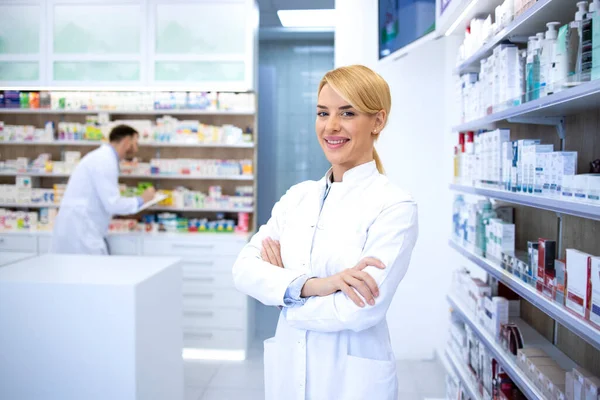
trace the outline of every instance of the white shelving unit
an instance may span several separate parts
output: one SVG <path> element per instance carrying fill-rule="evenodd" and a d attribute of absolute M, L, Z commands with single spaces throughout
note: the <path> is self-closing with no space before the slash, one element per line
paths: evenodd
<path fill-rule="evenodd" d="M 254 181 L 254 175 L 217 176 L 219 175 L 209 176 L 190 175 L 182 174 L 161 175 L 157 174 L 153 175 L 129 174 L 121 174 L 120 179 L 144 179 L 151 180 L 155 179 L 176 180 L 195 180 L 218 181 Z M 0 171 L 0 176 L 27 176 L 36 177 L 59 178 L 66 178 L 71 175 L 67 173 L 28 172 L 12 172 Z"/>
<path fill-rule="evenodd" d="M 600 327 L 576 315 L 565 307 L 544 296 L 528 283 L 507 271 L 497 262 L 481 257 L 454 240 L 450 240 L 448 246 L 485 271 L 491 279 L 502 283 L 539 310 L 554 320 L 543 324 L 548 329 L 554 323 L 553 344 L 520 319 L 514 319 L 524 337 L 525 347 L 535 347 L 543 349 L 565 370 L 570 370 L 576 364 L 559 350 L 557 346 L 582 363 L 587 362 L 579 356 L 583 348 L 590 349 L 583 341 L 600 351 Z M 563 150 L 565 143 L 575 143 L 575 147 L 584 145 L 585 139 L 577 136 L 570 142 L 565 121 L 567 116 L 580 114 L 586 111 L 600 109 L 600 80 L 589 82 L 510 108 L 495 112 L 472 121 L 467 121 L 451 128 L 455 132 L 463 132 L 497 128 L 497 123 L 506 122 L 516 124 L 556 126 Z M 546 23 L 557 20 L 563 24 L 571 22 L 577 9 L 576 1 L 554 0 L 538 0 L 535 4 L 492 38 L 470 57 L 455 68 L 454 73 L 459 74 L 480 71 L 480 61 L 490 56 L 496 46 L 507 41 L 523 44 L 527 37 L 546 31 Z M 563 231 L 563 214 L 600 222 L 600 206 L 557 198 L 550 198 L 531 194 L 510 192 L 497 188 L 477 187 L 451 183 L 450 190 L 460 193 L 483 196 L 508 203 L 557 213 L 557 247 L 562 253 L 566 227 Z M 451 294 L 448 299 L 453 308 L 480 337 L 514 382 L 529 399 L 544 399 L 543 395 L 517 366 L 514 356 L 507 353 L 495 339 L 483 328 L 457 295 Z M 557 340 L 564 331 L 562 326 L 574 334 Z M 573 231 L 575 223 L 572 219 L 564 219 L 569 225 L 569 232 Z M 521 129 L 519 139 L 524 138 L 524 133 Z M 531 229 L 527 234 L 532 234 L 536 229 Z M 582 129 L 581 125 L 573 124 Z"/>
<path fill-rule="evenodd" d="M 575 6 L 568 1 L 560 0 L 539 0 L 534 5 L 525 12 L 516 18 L 506 27 L 500 31 L 471 56 L 455 68 L 455 74 L 461 74 L 469 72 L 478 72 L 480 68 L 480 61 L 492 55 L 493 49 L 502 42 L 514 38 L 521 39 L 526 36 L 531 36 L 538 32 L 542 32 L 546 31 L 546 23 L 552 20 L 556 20 L 556 16 L 564 16 L 573 17 L 575 10 Z M 566 23 L 571 21 L 562 21 Z"/>
<path fill-rule="evenodd" d="M 457 132 L 467 131 L 491 127 L 494 123 L 504 121 L 511 121 L 511 119 L 527 117 L 532 118 L 563 117 L 570 114 L 586 111 L 587 110 L 600 108 L 600 79 L 582 84 L 578 86 L 538 99 L 498 112 L 476 120 L 463 123 L 454 127 L 453 130 Z"/>
<path fill-rule="evenodd" d="M 218 212 L 231 213 L 240 212 L 253 213 L 255 209 L 251 207 L 239 208 L 201 208 L 185 207 L 181 208 L 166 206 L 154 206 L 149 208 L 150 210 L 157 211 L 186 212 Z M 59 204 L 54 203 L 50 204 L 28 203 L 0 203 L 0 208 L 16 208 L 25 209 L 48 208 L 59 208 Z"/>
<path fill-rule="evenodd" d="M 479 324 L 475 317 L 464 304 L 456 295 L 450 294 L 447 298 L 454 311 L 458 312 L 465 323 L 471 327 L 476 333 L 510 377 L 528 399 L 545 399 L 545 397 L 539 389 L 532 383 L 527 375 L 517 365 L 515 356 L 507 352 L 493 336 Z M 532 347 L 539 348 L 543 350 L 558 363 L 561 368 L 569 370 L 576 366 L 574 362 L 536 331 L 519 318 L 511 318 L 511 322 L 517 325 L 523 337 L 525 348 Z"/>
<path fill-rule="evenodd" d="M 165 148 L 234 148 L 247 149 L 254 148 L 254 144 L 252 143 L 227 144 L 223 143 L 183 143 L 161 142 L 139 142 L 138 147 Z M 0 141 L 0 145 L 15 146 L 84 146 L 97 147 L 105 143 L 102 142 L 83 140 L 54 140 L 52 141 Z"/>
<path fill-rule="evenodd" d="M 478 392 L 477 385 L 471 373 L 467 369 L 465 365 L 459 361 L 459 357 L 456 356 L 452 350 L 447 349 L 444 356 L 446 360 L 447 368 L 450 367 L 459 378 L 471 398 L 475 400 L 483 400 L 483 396 Z"/>
<path fill-rule="evenodd" d="M 539 196 L 531 194 L 517 193 L 510 192 L 503 190 L 452 184 L 449 188 L 456 192 L 483 196 L 492 198 L 509 203 L 522 205 L 526 206 L 584 218 L 596 220 L 600 220 L 600 206 L 578 202 L 562 200 L 558 198 L 551 198 Z"/>
<path fill-rule="evenodd" d="M 212 115 L 225 115 L 232 116 L 243 115 L 250 116 L 255 114 L 256 110 L 213 110 L 191 109 L 164 109 L 142 110 L 127 110 L 123 109 L 105 110 L 56 109 L 28 108 L 0 108 L 0 114 L 31 114 L 76 115 L 89 115 L 102 113 L 118 115 L 185 115 L 189 116 Z"/>

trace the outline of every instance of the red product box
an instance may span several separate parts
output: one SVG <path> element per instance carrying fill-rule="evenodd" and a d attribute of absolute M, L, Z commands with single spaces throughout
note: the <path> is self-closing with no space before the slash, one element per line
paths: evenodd
<path fill-rule="evenodd" d="M 536 277 L 536 288 L 539 292 L 543 292 L 544 287 L 546 283 L 545 275 L 548 273 L 554 278 L 555 274 L 554 265 L 554 261 L 556 257 L 556 241 L 540 238 L 538 241 L 538 267 Z"/>

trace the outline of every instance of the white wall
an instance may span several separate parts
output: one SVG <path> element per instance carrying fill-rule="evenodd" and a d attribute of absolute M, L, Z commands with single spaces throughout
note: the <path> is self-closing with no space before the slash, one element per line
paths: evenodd
<path fill-rule="evenodd" d="M 390 179 L 413 194 L 419 205 L 420 236 L 414 251 L 410 268 L 396 295 L 388 313 L 388 324 L 396 357 L 400 359 L 428 359 L 444 347 L 447 332 L 448 308 L 445 298 L 449 286 L 451 273 L 457 263 L 456 257 L 447 246 L 451 220 L 452 196 L 448 189 L 452 174 L 452 150 L 455 138 L 450 129 L 454 113 L 452 69 L 460 40 L 454 37 L 428 41 L 409 51 L 406 56 L 396 59 L 377 60 L 378 37 L 377 30 L 377 0 L 340 0 L 335 2 L 338 13 L 336 30 L 335 55 L 336 66 L 360 63 L 373 68 L 387 80 L 392 92 L 392 109 L 388 126 L 384 131 L 377 147 Z"/>

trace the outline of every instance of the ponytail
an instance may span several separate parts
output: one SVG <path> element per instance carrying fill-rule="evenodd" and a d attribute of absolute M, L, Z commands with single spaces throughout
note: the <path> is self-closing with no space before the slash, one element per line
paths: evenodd
<path fill-rule="evenodd" d="M 380 158 L 375 148 L 373 148 L 373 158 L 376 164 L 377 170 L 378 170 L 380 174 L 385 174 L 385 170 L 383 166 Z"/>

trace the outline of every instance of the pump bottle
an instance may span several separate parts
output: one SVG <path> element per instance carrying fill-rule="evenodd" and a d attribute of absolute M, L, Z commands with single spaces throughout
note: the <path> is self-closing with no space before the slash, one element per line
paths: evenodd
<path fill-rule="evenodd" d="M 540 47 L 540 97 L 543 97 L 553 93 L 555 80 L 554 73 L 554 68 L 556 49 L 556 43 L 558 35 L 557 28 L 561 25 L 560 22 L 551 22 L 546 24 L 548 29 L 545 35 L 545 38 Z"/>

